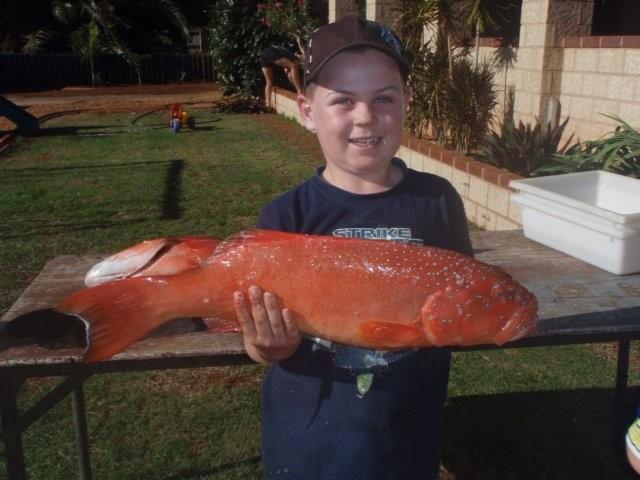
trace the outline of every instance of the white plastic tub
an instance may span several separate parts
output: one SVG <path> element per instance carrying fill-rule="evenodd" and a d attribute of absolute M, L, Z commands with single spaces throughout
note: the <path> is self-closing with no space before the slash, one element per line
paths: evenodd
<path fill-rule="evenodd" d="M 615 274 L 627 274 L 640 271 L 640 180 L 603 171 L 592 171 L 510 181 L 510 186 L 518 191 L 511 199 L 521 206 L 524 236 Z"/>

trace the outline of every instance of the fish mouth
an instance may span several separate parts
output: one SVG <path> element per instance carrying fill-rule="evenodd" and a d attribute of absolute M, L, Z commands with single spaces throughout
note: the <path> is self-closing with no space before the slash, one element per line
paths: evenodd
<path fill-rule="evenodd" d="M 355 145 L 361 147 L 368 147 L 375 146 L 381 143 L 383 137 L 379 136 L 367 136 L 363 137 L 357 137 L 349 138 L 348 141 L 350 144 Z"/>

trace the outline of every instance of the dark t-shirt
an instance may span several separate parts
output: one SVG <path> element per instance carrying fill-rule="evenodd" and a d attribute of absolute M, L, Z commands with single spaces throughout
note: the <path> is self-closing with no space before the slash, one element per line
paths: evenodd
<path fill-rule="evenodd" d="M 283 58 L 287 58 L 291 60 L 296 61 L 294 53 L 287 49 L 282 47 L 273 46 L 269 46 L 261 53 L 260 60 L 260 65 L 264 67 L 267 66 L 273 66 L 275 61 Z"/>
<path fill-rule="evenodd" d="M 265 476 L 270 479 L 343 480 L 359 479 L 376 480 L 431 480 L 437 478 L 443 411 L 446 396 L 451 353 L 447 349 L 435 348 L 386 353 L 304 339 L 298 351 L 291 357 L 271 367 L 264 380 L 262 392 L 262 442 Z M 437 176 L 408 169 L 401 160 L 393 159 L 394 164 L 403 169 L 403 178 L 393 189 L 377 194 L 357 195 L 330 185 L 321 178 L 322 167 L 317 175 L 272 202 L 261 211 L 258 227 L 293 232 L 392 240 L 446 248 L 472 255 L 462 200 L 449 182 Z M 368 375 L 373 381 L 368 391 L 362 395 L 355 384 Z"/>

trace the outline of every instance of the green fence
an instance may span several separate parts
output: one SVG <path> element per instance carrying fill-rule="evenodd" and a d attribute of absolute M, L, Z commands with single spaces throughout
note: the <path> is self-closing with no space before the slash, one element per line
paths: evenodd
<path fill-rule="evenodd" d="M 71 85 L 91 85 L 91 71 L 88 63 L 83 61 L 76 55 L 67 53 L 27 54 L 15 54 L 1 53 L 0 58 L 0 90 L 12 90 L 58 88 Z M 141 81 L 146 84 L 173 83 L 179 81 L 205 80 L 210 81 L 215 80 L 215 75 L 212 56 L 208 54 L 150 54 L 142 57 L 140 65 Z M 94 61 L 94 72 L 97 84 L 107 85 L 122 84 L 137 84 L 138 75 L 134 66 L 126 62 L 122 55 L 104 54 L 96 57 Z"/>

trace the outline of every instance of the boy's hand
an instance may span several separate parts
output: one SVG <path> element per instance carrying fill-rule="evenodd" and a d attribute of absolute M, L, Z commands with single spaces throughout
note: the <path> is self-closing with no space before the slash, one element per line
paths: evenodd
<path fill-rule="evenodd" d="M 281 361 L 292 355 L 297 349 L 301 341 L 302 336 L 293 318 L 291 311 L 287 309 L 280 310 L 275 296 L 268 292 L 262 293 L 259 287 L 251 286 L 248 291 L 251 310 L 250 312 L 246 301 L 242 292 L 235 292 L 233 297 L 235 310 L 243 333 L 245 349 L 248 355 L 255 361 L 259 363 L 273 363 Z"/>

